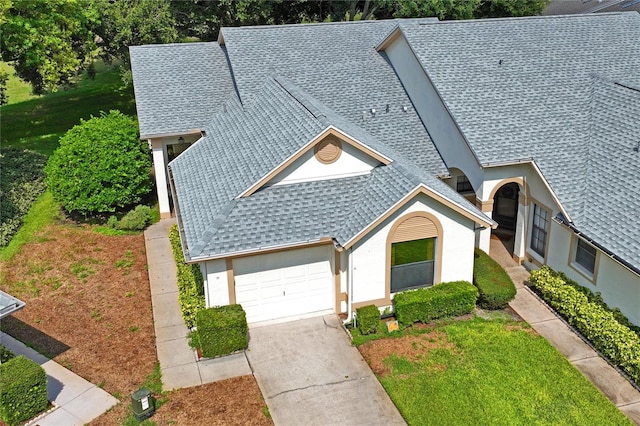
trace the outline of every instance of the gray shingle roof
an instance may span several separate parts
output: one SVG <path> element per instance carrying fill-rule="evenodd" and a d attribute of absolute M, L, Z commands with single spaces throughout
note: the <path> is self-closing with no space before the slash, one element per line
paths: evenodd
<path fill-rule="evenodd" d="M 580 185 L 579 175 L 585 166 L 591 90 L 591 75 L 595 74 L 636 85 L 640 84 L 640 15 L 633 12 L 606 14 L 447 22 L 432 24 L 400 23 L 401 29 L 482 163 L 488 163 L 533 158 L 570 214 L 580 202 L 580 193 L 574 189 Z"/>
<path fill-rule="evenodd" d="M 581 176 L 585 181 L 585 188 L 582 206 L 573 217 L 575 226 L 589 237 L 595 240 L 620 257 L 640 269 L 640 152 L 635 151 L 640 143 L 640 86 L 631 89 L 609 81 L 595 78 L 593 85 L 593 101 L 591 107 L 591 135 L 588 145 L 588 158 L 586 170 Z"/>
<path fill-rule="evenodd" d="M 400 23 L 402 31 L 480 160 L 483 164 L 533 158 L 575 224 L 600 243 L 640 268 L 638 205 L 640 180 L 636 162 L 631 161 L 622 147 L 633 143 L 638 137 L 637 97 L 620 95 L 614 87 L 592 82 L 599 77 L 640 88 L 640 13 L 625 13 L 451 22 L 431 24 Z M 627 124 L 616 127 L 615 122 L 623 117 Z M 609 103 L 617 103 L 617 109 L 611 111 Z M 595 156 L 597 152 L 608 152 L 609 155 Z M 590 178 L 584 178 L 588 168 Z"/>
<path fill-rule="evenodd" d="M 475 215 L 482 217 L 481 213 L 447 185 L 424 171 L 359 127 L 340 118 L 331 110 L 284 79 L 267 78 L 251 105 L 244 109 L 236 102 L 215 116 L 206 130 L 207 135 L 170 163 L 184 235 L 191 259 L 217 257 L 235 252 L 333 237 L 342 245 L 420 184 L 428 186 Z M 330 125 L 356 136 L 361 142 L 394 160 L 390 166 L 378 166 L 370 175 L 270 187 L 264 188 L 248 197 L 236 198 L 243 192 L 289 158 Z"/>
<path fill-rule="evenodd" d="M 243 104 L 247 105 L 252 102 L 266 76 L 275 73 L 286 78 L 334 111 L 338 115 L 363 129 L 434 175 L 449 173 L 385 55 L 374 48 L 400 21 L 388 20 L 296 25 L 229 28 L 223 28 L 222 32 L 237 86 Z M 433 18 L 405 22 L 434 22 Z M 377 109 L 374 117 L 371 113 L 372 108 Z M 407 112 L 403 111 L 402 106 L 407 107 Z"/>
<path fill-rule="evenodd" d="M 137 110 L 141 137 L 164 134 L 181 133 L 201 128 L 210 121 L 212 114 L 220 110 L 224 100 L 234 92 L 234 88 L 225 53 L 217 43 L 186 43 L 181 44 L 130 46 L 130 54 Z"/>

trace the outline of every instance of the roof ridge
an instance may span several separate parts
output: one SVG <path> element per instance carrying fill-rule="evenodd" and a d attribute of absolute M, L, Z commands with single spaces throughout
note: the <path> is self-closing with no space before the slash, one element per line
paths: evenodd
<path fill-rule="evenodd" d="M 436 24 L 457 25 L 474 24 L 478 25 L 502 21 L 517 21 L 540 20 L 546 20 L 564 18 L 593 18 L 611 15 L 609 16 L 620 15 L 628 15 L 637 13 L 632 11 L 615 11 L 613 12 L 592 13 L 578 14 L 546 15 L 525 16 L 475 19 L 453 20 L 440 21 Z M 432 25 L 437 23 L 435 22 L 421 22 L 417 25 Z"/>
<path fill-rule="evenodd" d="M 309 112 L 314 118 L 326 117 L 326 114 L 318 108 L 313 100 L 303 91 L 284 77 L 273 74 L 269 78 L 273 79 L 276 83 Z"/>
<path fill-rule="evenodd" d="M 343 21 L 321 22 L 298 23 L 269 25 L 270 24 L 258 25 L 235 26 L 223 27 L 219 31 L 229 30 L 233 31 L 243 29 L 271 29 L 301 27 L 313 27 L 322 25 L 326 26 L 369 24 L 394 22 L 395 21 L 430 21 L 437 20 L 437 17 L 425 17 L 421 18 L 402 18 L 380 19 L 369 19 L 354 21 Z"/>
<path fill-rule="evenodd" d="M 238 199 L 232 199 L 226 203 L 223 208 L 217 211 L 216 215 L 215 215 L 198 242 L 194 244 L 189 253 L 189 257 L 192 259 L 202 254 L 203 251 L 218 232 L 221 226 L 227 219 L 238 203 Z"/>

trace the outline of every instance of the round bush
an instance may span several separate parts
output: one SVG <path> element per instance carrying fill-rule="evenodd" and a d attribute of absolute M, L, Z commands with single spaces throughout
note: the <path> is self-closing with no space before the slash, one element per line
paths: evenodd
<path fill-rule="evenodd" d="M 48 185 L 54 197 L 68 212 L 86 215 L 98 213 L 111 212 L 140 202 L 141 198 L 151 191 L 152 183 L 150 175 L 151 165 L 151 155 L 147 145 L 139 140 L 136 120 L 117 111 L 111 111 L 106 114 L 86 120 L 75 126 L 60 139 L 60 145 L 49 159 L 45 169 Z"/>

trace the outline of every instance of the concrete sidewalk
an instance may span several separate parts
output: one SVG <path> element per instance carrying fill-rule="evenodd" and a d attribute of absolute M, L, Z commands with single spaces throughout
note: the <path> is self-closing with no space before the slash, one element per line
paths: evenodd
<path fill-rule="evenodd" d="M 511 308 L 556 348 L 580 371 L 629 418 L 640 426 L 640 392 L 635 388 L 614 368 L 606 361 L 590 346 L 586 343 L 562 320 L 539 299 L 523 282 L 529 277 L 529 271 L 513 262 L 511 264 L 503 265 L 517 287 L 517 294 L 515 298 L 510 304 Z"/>
<path fill-rule="evenodd" d="M 56 407 L 28 424 L 36 424 L 40 426 L 56 426 L 63 425 L 68 426 L 83 425 L 96 418 L 118 403 L 118 400 L 103 390 L 23 344 L 5 333 L 0 333 L 0 343 L 17 355 L 23 355 L 42 366 L 47 373 L 47 388 L 49 400 L 55 403 Z"/>
<path fill-rule="evenodd" d="M 182 318 L 179 305 L 176 268 L 168 235 L 170 227 L 175 223 L 175 219 L 164 219 L 150 227 L 144 232 L 152 300 L 157 353 L 161 369 L 164 391 L 194 386 L 252 373 L 244 353 L 237 354 L 221 358 L 197 362 L 194 350 L 189 347 L 187 336 L 188 330 Z"/>

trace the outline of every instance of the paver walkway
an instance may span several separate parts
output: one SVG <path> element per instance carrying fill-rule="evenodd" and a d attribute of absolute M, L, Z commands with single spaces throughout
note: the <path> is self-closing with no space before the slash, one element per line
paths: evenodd
<path fill-rule="evenodd" d="M 0 343 L 17 355 L 23 355 L 42 366 L 47 373 L 47 388 L 49 400 L 54 402 L 57 407 L 43 416 L 39 417 L 29 424 L 36 424 L 40 426 L 58 426 L 63 425 L 67 426 L 84 425 L 99 416 L 119 402 L 118 400 L 105 391 L 28 347 L 7 334 L 0 333 Z"/>
<path fill-rule="evenodd" d="M 606 361 L 590 346 L 581 339 L 575 332 L 537 297 L 524 283 L 529 276 L 529 272 L 503 253 L 504 247 L 498 242 L 491 240 L 491 255 L 503 266 L 512 279 L 516 286 L 517 292 L 515 299 L 510 303 L 512 309 L 555 347 L 604 394 L 628 417 L 640 426 L 640 392 L 635 388 L 614 368 Z"/>
<path fill-rule="evenodd" d="M 168 236 L 170 227 L 175 223 L 175 219 L 164 219 L 150 227 L 144 232 L 152 300 L 157 353 L 161 369 L 164 391 L 199 385 L 252 373 L 244 353 L 237 354 L 217 359 L 197 362 L 193 349 L 189 347 L 187 336 L 188 330 L 181 316 L 179 304 L 175 262 Z"/>

